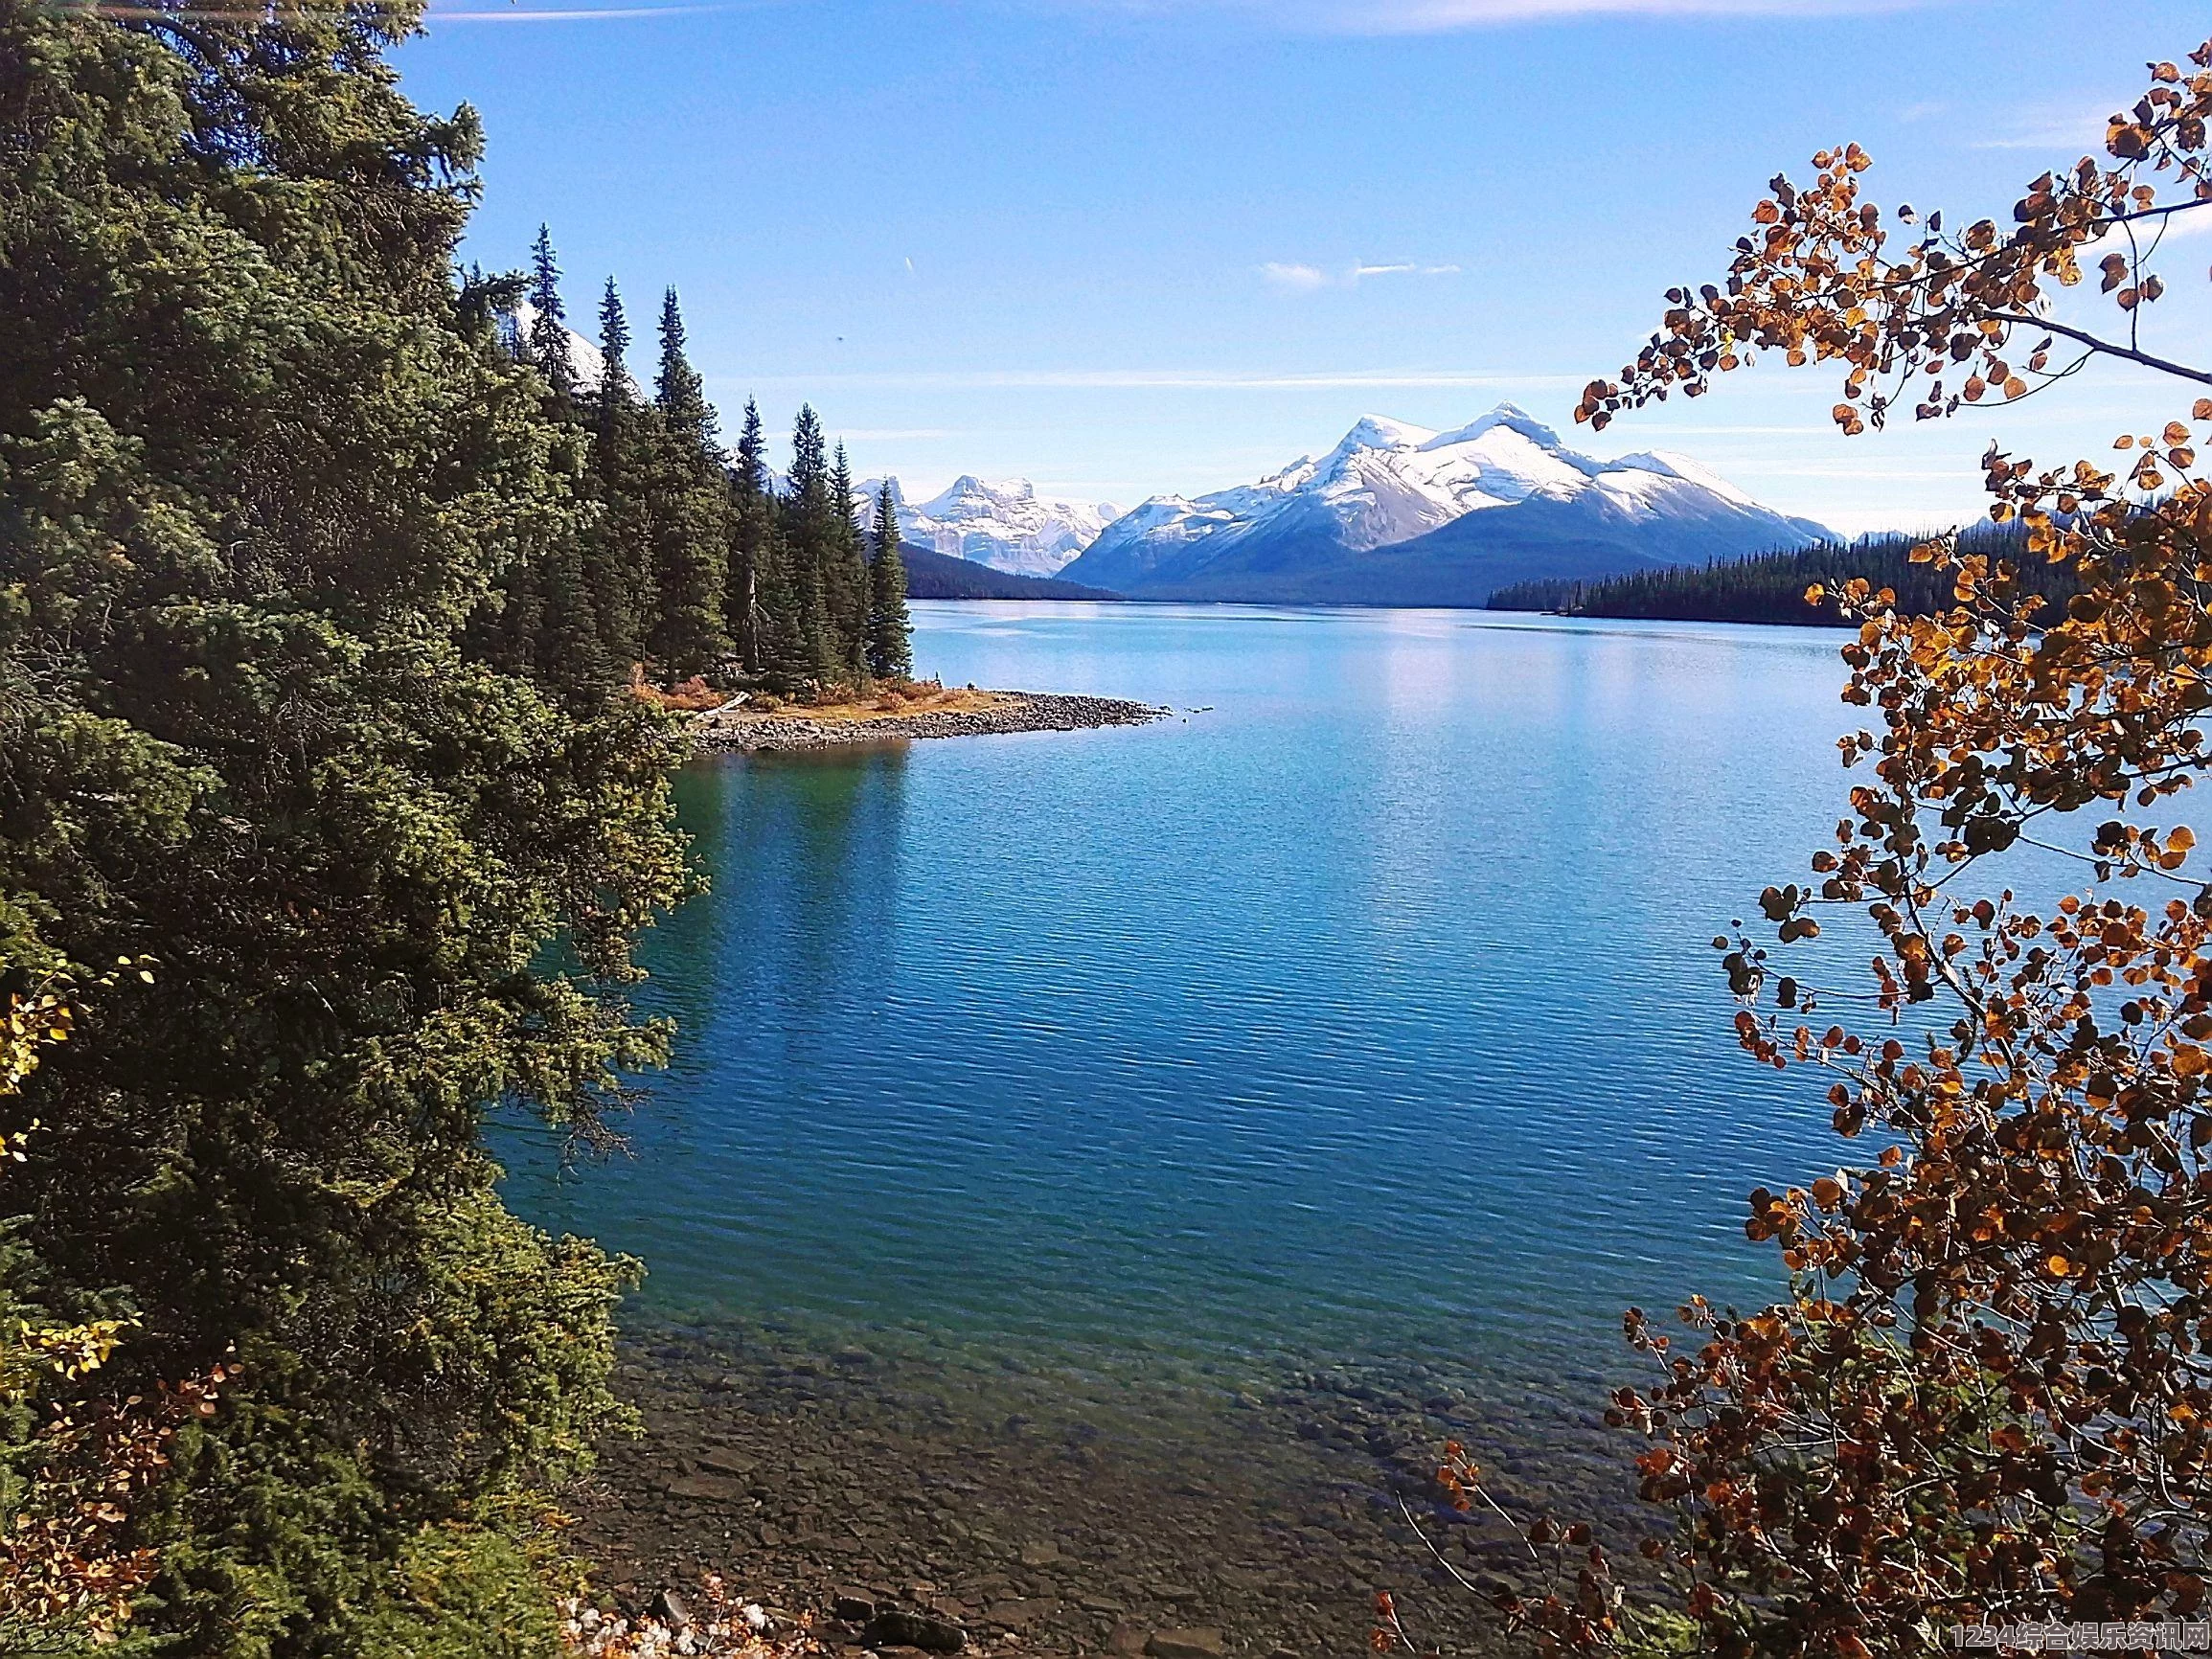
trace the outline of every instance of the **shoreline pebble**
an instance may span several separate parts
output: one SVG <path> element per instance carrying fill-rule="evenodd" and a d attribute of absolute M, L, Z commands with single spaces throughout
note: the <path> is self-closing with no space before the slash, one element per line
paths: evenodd
<path fill-rule="evenodd" d="M 836 1362 L 837 1346 L 774 1328 L 717 1327 L 633 1331 L 624 1350 L 625 1391 L 644 1411 L 645 1438 L 606 1446 L 598 1501 L 580 1503 L 576 1542 L 625 1605 L 643 1606 L 657 1589 L 722 1572 L 839 1658 L 961 1651 L 1000 1659 L 1112 1654 L 1188 1659 L 1220 1639 L 1224 1659 L 1301 1659 L 1362 1648 L 1377 1589 L 1391 1589 L 1424 1643 L 1484 1659 L 1518 1652 L 1486 1598 L 1528 1583 L 1527 1544 L 1493 1513 L 1453 1514 L 1432 1480 L 1439 1442 L 1458 1437 L 1481 1457 L 1493 1491 L 1517 1522 L 1542 1511 L 1596 1520 L 1632 1579 L 1635 1538 L 1651 1522 L 1633 1502 L 1632 1466 L 1574 1385 L 1453 1386 L 1388 1365 L 1235 1378 L 1254 1392 L 1231 1395 L 1224 1376 L 1198 1390 L 1036 1366 L 1014 1372 L 878 1332 L 868 1367 Z M 1402 1498 L 1467 1583 L 1455 1583 L 1402 1520 Z"/>
<path fill-rule="evenodd" d="M 1144 724 L 1166 717 L 1172 710 L 1123 699 L 1024 692 L 995 692 L 992 707 L 967 711 L 927 711 L 863 720 L 816 718 L 787 713 L 747 714 L 742 709 L 709 712 L 694 721 L 694 733 L 700 748 L 717 751 L 788 751 L 861 743 L 1042 731 L 1065 731 Z"/>

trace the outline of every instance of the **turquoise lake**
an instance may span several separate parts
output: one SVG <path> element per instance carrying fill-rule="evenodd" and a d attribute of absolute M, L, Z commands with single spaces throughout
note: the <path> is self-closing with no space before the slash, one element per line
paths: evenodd
<path fill-rule="evenodd" d="M 560 1174 L 540 1148 L 511 1141 L 512 1193 L 526 1214 L 647 1259 L 637 1315 L 779 1321 L 823 1331 L 902 1331 L 999 1352 L 1228 1360 L 1458 1353 L 1529 1371 L 1616 1352 L 1619 1309 L 1708 1295 L 1764 1300 L 1772 1269 L 1741 1237 L 1743 1193 L 1760 1181 L 1803 1179 L 1838 1161 L 1814 1083 L 1758 1071 L 1736 1048 L 1712 939 L 1768 882 L 1796 878 L 1842 805 L 1839 634 L 1816 630 L 1595 623 L 1463 612 L 927 602 L 917 606 L 917 665 L 951 683 L 1129 696 L 1177 711 L 1151 727 L 944 740 L 797 756 L 701 759 L 681 779 L 681 814 L 714 887 L 653 933 L 648 1005 L 680 1021 L 675 1062 L 629 1124 L 634 1154 Z"/>

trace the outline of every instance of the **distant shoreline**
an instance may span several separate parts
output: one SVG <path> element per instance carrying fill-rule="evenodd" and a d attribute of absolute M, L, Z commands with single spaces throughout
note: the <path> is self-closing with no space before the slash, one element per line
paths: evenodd
<path fill-rule="evenodd" d="M 866 718 L 845 717 L 817 718 L 797 708 L 754 714 L 741 709 L 701 715 L 692 728 L 700 748 L 713 751 L 767 752 L 832 747 L 856 743 L 1045 731 L 1064 731 L 1144 724 L 1165 717 L 1171 710 L 1123 699 L 1021 692 L 991 692 L 986 706 L 962 710 L 888 714 Z"/>

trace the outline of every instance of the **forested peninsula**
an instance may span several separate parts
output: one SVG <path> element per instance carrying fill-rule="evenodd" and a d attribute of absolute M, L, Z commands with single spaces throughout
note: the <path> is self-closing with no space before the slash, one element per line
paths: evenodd
<path fill-rule="evenodd" d="M 1926 557 L 1913 557 L 1928 538 L 1895 534 L 1733 559 L 1639 572 L 1590 580 L 1534 580 L 1499 588 L 1489 597 L 1486 608 L 1603 618 L 1720 622 L 1857 627 L 1860 620 L 1841 603 L 1842 591 L 1852 580 L 1864 580 L 1872 591 L 1890 590 L 1900 615 L 1936 615 L 1955 602 L 1956 572 Z M 2019 526 L 1983 523 L 1958 533 L 1955 545 L 1959 554 L 2011 561 L 2055 607 L 2080 591 L 2080 580 L 2069 568 L 2023 559 L 2026 539 Z"/>

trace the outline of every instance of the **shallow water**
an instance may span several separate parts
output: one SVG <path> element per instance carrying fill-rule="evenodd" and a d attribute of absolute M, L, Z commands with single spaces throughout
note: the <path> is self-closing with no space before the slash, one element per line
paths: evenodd
<path fill-rule="evenodd" d="M 1815 630 L 1577 623 L 1482 614 L 928 602 L 917 606 L 917 661 L 949 682 L 1129 696 L 1179 711 L 1152 727 L 946 740 L 813 755 L 700 760 L 682 778 L 682 813 L 715 886 L 652 936 L 650 1005 L 681 1021 L 675 1064 L 631 1125 L 636 1155 L 560 1179 L 540 1148 L 510 1147 L 514 1200 L 533 1217 L 645 1257 L 652 1273 L 634 1316 L 904 1330 L 909 1341 L 1088 1364 L 1334 1362 L 1456 1355 L 1543 1375 L 1567 1352 L 1608 1364 L 1622 1306 L 1766 1295 L 1770 1267 L 1741 1237 L 1742 1193 L 1834 1165 L 1834 1144 L 1809 1085 L 1756 1070 L 1736 1051 L 1711 938 L 1825 839 L 1841 802 L 1838 635 Z"/>

